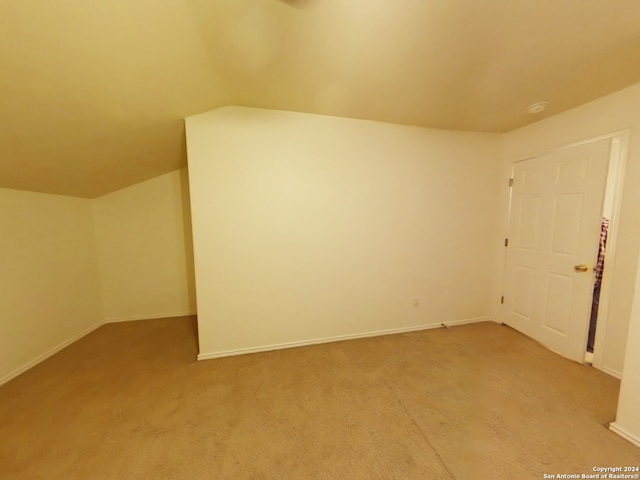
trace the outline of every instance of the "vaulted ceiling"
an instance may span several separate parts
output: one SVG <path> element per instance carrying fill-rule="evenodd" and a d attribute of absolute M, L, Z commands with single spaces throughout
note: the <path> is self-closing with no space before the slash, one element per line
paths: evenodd
<path fill-rule="evenodd" d="M 299 111 L 439 128 L 506 132 L 640 81 L 640 0 L 88 0 L 5 0 L 0 3 L 0 186 L 91 198 L 170 171 L 186 164 L 183 117 L 228 104 Z M 527 105 L 542 100 L 550 102 L 547 111 L 535 117 L 526 112 Z"/>

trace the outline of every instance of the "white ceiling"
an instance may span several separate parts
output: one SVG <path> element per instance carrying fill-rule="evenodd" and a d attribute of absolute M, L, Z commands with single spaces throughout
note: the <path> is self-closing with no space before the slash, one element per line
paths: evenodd
<path fill-rule="evenodd" d="M 223 105 L 231 104 L 327 114 L 439 128 L 506 132 L 640 81 L 640 0 L 155 0 L 5 0 L 0 3 L 0 187 L 92 197 L 171 171 L 185 164 L 183 117 Z M 551 102 L 548 111 L 536 117 L 526 114 L 526 105 L 542 100 Z"/>

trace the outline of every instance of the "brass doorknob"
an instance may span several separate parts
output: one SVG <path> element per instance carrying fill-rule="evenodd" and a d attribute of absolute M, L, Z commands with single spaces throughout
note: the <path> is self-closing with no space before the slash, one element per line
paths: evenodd
<path fill-rule="evenodd" d="M 574 270 L 577 272 L 587 272 L 589 269 L 590 268 L 586 265 L 584 264 L 574 265 Z"/>

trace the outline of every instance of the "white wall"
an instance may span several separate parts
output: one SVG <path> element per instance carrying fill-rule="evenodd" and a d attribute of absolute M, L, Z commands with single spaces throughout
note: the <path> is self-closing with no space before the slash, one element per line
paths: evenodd
<path fill-rule="evenodd" d="M 290 342 L 299 343 L 397 329 L 417 328 L 447 322 L 490 317 L 496 237 L 501 136 L 497 135 L 433 130 L 333 117 L 235 107 L 227 107 L 186 119 L 198 299 L 200 358 L 270 348 Z"/>
<path fill-rule="evenodd" d="M 0 384 L 31 366 L 66 344 L 99 325 L 102 320 L 94 242 L 90 200 L 46 194 L 0 189 L 0 273 Z"/>
<path fill-rule="evenodd" d="M 640 343 L 640 275 L 638 275 L 635 288 L 635 298 L 633 306 L 625 358 L 625 372 L 621 384 L 616 421 L 611 425 L 611 429 L 640 446 L 640 348 L 637 347 Z"/>
<path fill-rule="evenodd" d="M 195 294 L 187 177 L 186 170 L 181 169 L 106 195 L 93 200 L 97 246 L 105 321 L 116 321 L 193 314 L 195 310 Z"/>
<path fill-rule="evenodd" d="M 628 128 L 631 132 L 625 180 L 615 264 L 607 262 L 605 275 L 612 279 L 610 286 L 611 300 L 604 341 L 598 351 L 602 331 L 599 327 L 596 343 L 596 358 L 604 370 L 620 375 L 623 370 L 625 346 L 634 291 L 638 253 L 640 248 L 640 197 L 640 95 L 640 84 L 509 133 L 504 136 L 504 157 L 503 180 L 506 176 L 512 160 L 534 153 Z"/>

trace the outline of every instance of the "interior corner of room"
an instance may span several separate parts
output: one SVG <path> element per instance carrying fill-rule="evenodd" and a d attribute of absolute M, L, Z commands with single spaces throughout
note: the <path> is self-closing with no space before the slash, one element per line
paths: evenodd
<path fill-rule="evenodd" d="M 190 220 L 185 186 L 186 170 L 181 169 L 93 199 L 0 188 L 0 217 L 6 229 L 0 240 L 3 252 L 3 279 L 0 363 L 0 383 L 4 383 L 105 323 L 196 314 Z"/>

